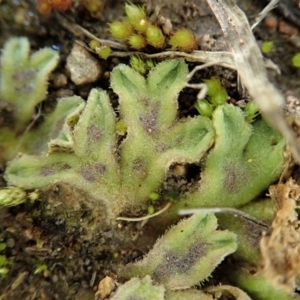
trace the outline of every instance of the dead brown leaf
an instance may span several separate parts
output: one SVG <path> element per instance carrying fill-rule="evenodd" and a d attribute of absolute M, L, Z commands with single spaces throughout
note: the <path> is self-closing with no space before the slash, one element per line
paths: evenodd
<path fill-rule="evenodd" d="M 275 205 L 277 211 L 271 227 L 271 231 L 267 233 L 264 232 L 260 243 L 260 247 L 262 256 L 262 271 L 265 277 L 277 288 L 282 288 L 289 292 L 293 292 L 294 286 L 295 278 L 300 272 L 300 262 L 299 258 L 300 254 L 300 232 L 298 226 L 298 215 L 296 211 L 297 205 L 297 201 L 300 195 L 300 187 L 292 178 L 284 184 L 279 184 L 271 186 L 269 189 L 270 196 Z"/>

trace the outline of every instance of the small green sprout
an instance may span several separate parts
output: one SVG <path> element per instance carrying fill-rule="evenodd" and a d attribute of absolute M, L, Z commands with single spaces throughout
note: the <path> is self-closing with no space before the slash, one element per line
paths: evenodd
<path fill-rule="evenodd" d="M 145 62 L 147 69 L 149 70 L 155 67 L 156 64 L 155 63 L 152 59 L 146 59 Z"/>
<path fill-rule="evenodd" d="M 7 245 L 6 243 L 0 243 L 0 251 L 2 251 L 6 249 Z"/>
<path fill-rule="evenodd" d="M 153 205 L 149 205 L 148 208 L 148 214 L 150 215 L 154 214 L 155 210 L 154 206 Z"/>
<path fill-rule="evenodd" d="M 207 100 L 203 99 L 198 99 L 195 105 L 195 107 L 201 115 L 208 117 L 211 117 L 213 113 L 213 107 Z"/>
<path fill-rule="evenodd" d="M 141 57 L 137 56 L 131 56 L 130 59 L 129 63 L 132 68 L 139 73 L 143 75 L 144 75 L 151 69 L 155 66 L 155 63 L 150 59 L 143 60 Z"/>
<path fill-rule="evenodd" d="M 218 106 L 223 104 L 226 103 L 228 96 L 226 89 L 223 87 L 222 86 L 220 80 L 217 78 L 213 77 L 210 79 L 204 80 L 205 84 L 206 84 L 208 89 L 207 93 L 209 97 L 208 99 L 213 105 Z"/>
<path fill-rule="evenodd" d="M 300 52 L 299 52 L 293 56 L 292 61 L 292 65 L 297 68 L 300 68 Z"/>
<path fill-rule="evenodd" d="M 9 270 L 7 267 L 0 267 L 0 276 L 3 277 L 4 277 L 8 274 Z"/>
<path fill-rule="evenodd" d="M 259 111 L 257 106 L 255 102 L 253 101 L 249 101 L 246 106 L 244 110 L 245 118 L 247 122 L 252 123 L 257 115 L 259 114 Z"/>
<path fill-rule="evenodd" d="M 27 199 L 27 194 L 22 188 L 16 187 L 10 186 L 12 187 L 1 188 L 0 191 L 0 206 L 5 206 L 7 207 L 16 206 L 20 204 L 25 202 Z"/>
<path fill-rule="evenodd" d="M 172 46 L 172 49 L 177 49 L 177 48 L 182 51 L 185 51 L 190 52 L 196 49 L 198 44 L 194 35 L 192 32 L 186 29 L 178 29 L 170 39 L 169 41 L 169 45 Z"/>
<path fill-rule="evenodd" d="M 138 56 L 131 56 L 130 59 L 129 63 L 132 68 L 139 73 L 143 75 L 145 75 L 147 72 L 147 67 L 143 59 Z"/>
<path fill-rule="evenodd" d="M 89 47 L 93 50 L 95 50 L 99 47 L 101 46 L 99 41 L 95 40 L 91 40 L 89 43 Z"/>
<path fill-rule="evenodd" d="M 116 133 L 121 136 L 125 135 L 127 131 L 127 127 L 126 124 L 122 118 L 121 121 L 120 119 L 117 123 L 116 121 Z"/>
<path fill-rule="evenodd" d="M 89 47 L 96 52 L 99 56 L 101 58 L 106 60 L 108 58 L 112 51 L 110 47 L 103 45 L 102 45 L 96 40 L 91 40 L 89 43 Z"/>
<path fill-rule="evenodd" d="M 151 192 L 153 193 L 150 193 L 149 198 L 150 199 L 153 201 L 154 201 L 158 200 L 160 196 L 159 195 L 159 194 L 155 192 Z"/>
<path fill-rule="evenodd" d="M 11 261 L 9 261 L 5 255 L 0 255 L 0 277 L 4 277 L 8 274 L 10 265 L 12 264 Z"/>
<path fill-rule="evenodd" d="M 38 274 L 43 272 L 48 269 L 48 266 L 46 264 L 43 264 L 39 265 L 35 268 L 34 273 L 34 274 Z"/>
<path fill-rule="evenodd" d="M 208 90 L 207 94 L 210 96 L 212 96 L 218 92 L 218 90 L 222 89 L 222 87 L 219 79 L 215 77 L 212 77 L 212 78 L 205 80 L 204 81 L 207 86 Z"/>
<path fill-rule="evenodd" d="M 274 42 L 272 41 L 264 41 L 261 46 L 261 49 L 262 53 L 266 53 L 265 54 L 269 53 L 273 50 L 274 44 Z"/>

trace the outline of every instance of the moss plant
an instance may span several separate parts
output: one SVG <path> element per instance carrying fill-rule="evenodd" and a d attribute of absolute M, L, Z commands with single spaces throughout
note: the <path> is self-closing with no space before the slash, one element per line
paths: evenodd
<path fill-rule="evenodd" d="M 170 218 L 177 217 L 177 210 L 181 208 L 216 207 L 236 207 L 247 203 L 257 196 L 281 175 L 284 165 L 284 160 L 283 153 L 285 145 L 285 141 L 279 133 L 271 128 L 264 120 L 255 121 L 252 125 L 247 122 L 241 109 L 230 104 L 224 104 L 216 108 L 213 114 L 212 119 L 216 133 L 216 138 L 214 147 L 206 159 L 201 174 L 201 178 L 198 191 L 189 194 L 177 201 L 169 211 Z M 168 218 L 165 214 L 164 219 Z"/>
<path fill-rule="evenodd" d="M 156 48 L 163 48 L 165 45 L 165 38 L 161 30 L 161 29 L 154 25 L 149 25 L 146 32 L 146 39 L 148 44 Z"/>
<path fill-rule="evenodd" d="M 1 58 L 0 77 L 0 101 L 1 105 L 0 112 L 2 116 L 2 123 L 0 129 L 0 163 L 10 158 L 14 157 L 17 146 L 19 142 L 19 135 L 23 133 L 32 119 L 35 112 L 36 105 L 45 99 L 47 92 L 47 79 L 49 74 L 56 66 L 58 62 L 58 53 L 48 48 L 42 49 L 29 56 L 30 49 L 29 42 L 26 38 L 12 38 L 5 44 Z"/>
<path fill-rule="evenodd" d="M 134 70 L 124 65 L 120 65 L 114 69 L 111 75 L 111 84 L 114 90 L 119 95 L 120 109 L 120 116 L 127 128 L 127 136 L 121 146 L 119 161 L 116 154 L 117 141 L 115 113 L 112 109 L 106 92 L 95 89 L 91 92 L 84 109 L 80 103 L 77 108 L 68 115 L 62 128 L 56 137 L 49 142 L 48 151 L 35 156 L 23 155 L 10 162 L 6 172 L 6 178 L 10 184 L 20 186 L 29 189 L 42 187 L 60 181 L 84 191 L 90 197 L 92 204 L 96 201 L 107 211 L 108 221 L 113 221 L 127 206 L 144 206 L 149 199 L 149 195 L 159 187 L 163 181 L 168 167 L 175 162 L 190 162 L 198 161 L 211 145 L 214 138 L 214 132 L 210 120 L 200 116 L 177 121 L 177 95 L 184 86 L 187 74 L 187 66 L 182 60 L 169 60 L 161 63 L 151 70 L 147 80 Z M 164 100 L 160 97 L 164 90 Z M 67 102 L 74 101 L 71 97 Z"/>
<path fill-rule="evenodd" d="M 228 96 L 226 89 L 222 86 L 220 81 L 217 77 L 212 77 L 212 78 L 204 80 L 205 83 L 207 87 L 207 99 L 209 100 L 203 99 L 197 99 L 196 104 L 195 102 L 195 107 L 201 115 L 208 117 L 212 117 L 214 109 L 218 106 L 223 104 L 227 102 Z"/>
<path fill-rule="evenodd" d="M 184 28 L 176 31 L 170 39 L 168 43 L 171 47 L 172 45 L 172 49 L 178 49 L 182 51 L 186 51 L 188 52 L 192 51 L 196 49 L 198 45 L 198 43 L 193 33 L 190 31 Z"/>
<path fill-rule="evenodd" d="M 38 51 L 29 57 L 30 46 L 28 40 L 25 38 L 12 38 L 5 44 L 1 60 L 0 92 L 1 100 L 9 103 L 13 105 L 13 115 L 15 118 L 16 128 L 19 129 L 27 125 L 34 113 L 35 106 L 45 98 L 47 90 L 47 77 L 52 70 L 56 67 L 58 60 L 58 53 L 48 48 Z"/>
<path fill-rule="evenodd" d="M 259 112 L 258 108 L 256 104 L 253 100 L 250 100 L 246 105 L 244 109 L 245 119 L 250 123 L 252 123 L 257 116 L 258 116 Z"/>
<path fill-rule="evenodd" d="M 109 26 L 110 32 L 113 38 L 120 40 L 126 40 L 132 35 L 134 31 L 132 26 L 126 21 L 114 21 L 114 22 L 109 24 Z"/>
<path fill-rule="evenodd" d="M 150 59 L 142 59 L 141 57 L 134 55 L 130 57 L 129 65 L 136 71 L 143 75 L 144 75 L 155 66 L 155 63 Z"/>
<path fill-rule="evenodd" d="M 235 207 L 248 203 L 279 177 L 284 165 L 283 154 L 285 143 L 281 135 L 271 128 L 262 120 L 255 120 L 256 110 L 250 107 L 248 115 L 239 108 L 227 103 L 227 92 L 216 78 L 207 82 L 210 111 L 204 115 L 179 119 L 177 97 L 186 84 L 188 68 L 183 60 L 174 59 L 164 61 L 154 66 L 152 61 L 144 62 L 144 70 L 149 71 L 147 78 L 128 66 L 120 64 L 111 73 L 111 87 L 119 97 L 118 119 L 111 105 L 107 92 L 99 89 L 92 89 L 86 101 L 76 96 L 59 99 L 56 110 L 45 117 L 44 123 L 23 135 L 21 146 L 22 153 L 8 163 L 5 174 L 9 187 L 0 191 L 0 200 L 13 205 L 38 197 L 36 193 L 27 196 L 26 189 L 41 189 L 55 183 L 65 184 L 79 191 L 86 198 L 85 207 L 92 209 L 95 215 L 104 211 L 106 225 L 115 225 L 117 216 L 125 212 L 135 212 L 139 209 L 153 213 L 155 208 L 151 206 L 156 200 L 163 200 L 163 193 L 158 192 L 166 177 L 166 172 L 173 163 L 202 163 L 201 179 L 192 192 L 180 195 L 172 203 L 171 208 L 159 218 L 170 223 L 178 219 L 178 208 Z M 152 250 L 140 261 L 127 265 L 119 276 L 128 281 L 118 289 L 112 299 L 186 299 L 195 295 L 201 299 L 212 299 L 214 290 L 197 292 L 192 288 L 208 278 L 225 256 L 237 251 L 235 259 L 241 257 L 250 264 L 258 260 L 256 253 L 252 255 L 238 243 L 250 244 L 247 239 L 249 232 L 243 228 L 229 227 L 238 234 L 217 228 L 217 220 L 214 215 L 202 213 L 182 220 L 157 241 Z M 0 93 L 2 101 L 12 108 L 12 129 L 6 126 L 0 129 L 5 142 L 13 145 L 9 135 L 23 130 L 31 119 L 36 105 L 45 97 L 47 76 L 57 60 L 57 55 L 45 50 L 28 59 L 28 43 L 22 39 L 7 43 L 2 58 Z M 270 291 L 268 287 L 258 295 L 256 281 L 251 277 L 249 282 L 252 287 L 247 286 L 249 276 L 235 268 L 231 275 L 233 282 L 261 300 Z M 224 287 L 218 294 L 227 292 L 248 299 L 246 294 L 234 287 Z M 21 56 L 18 70 L 12 63 L 8 50 L 12 50 L 12 57 Z M 140 21 L 145 18 L 143 9 L 137 7 Z M 225 229 L 228 219 L 220 217 L 220 222 Z M 11 146 L 5 144 L 4 151 L 11 151 Z M 163 226 L 157 217 L 155 226 Z M 127 11 L 128 22 L 134 17 Z M 9 199 L 9 192 L 15 197 Z"/>
<path fill-rule="evenodd" d="M 169 290 L 187 289 L 206 279 L 225 256 L 235 251 L 237 247 L 236 238 L 233 233 L 226 231 L 217 231 L 217 220 L 214 215 L 198 214 L 182 221 L 177 225 L 172 228 L 160 239 L 156 243 L 153 248 L 146 256 L 143 260 L 127 265 L 123 272 L 124 277 L 128 279 L 132 277 L 151 275 L 155 282 L 163 284 Z"/>
<path fill-rule="evenodd" d="M 130 300 L 134 299 L 147 300 L 164 300 L 165 288 L 161 285 L 155 285 L 152 281 L 150 276 L 146 276 L 140 279 L 138 278 L 133 278 L 118 288 L 116 294 L 110 300 Z"/>

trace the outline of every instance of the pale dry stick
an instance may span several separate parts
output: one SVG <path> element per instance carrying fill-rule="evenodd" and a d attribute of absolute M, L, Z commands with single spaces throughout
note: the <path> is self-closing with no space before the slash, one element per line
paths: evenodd
<path fill-rule="evenodd" d="M 137 222 L 147 220 L 154 217 L 159 215 L 163 213 L 165 211 L 171 206 L 171 202 L 168 202 L 165 207 L 164 207 L 160 210 L 153 214 L 144 216 L 142 217 L 133 218 L 127 217 L 117 217 L 116 220 L 128 221 L 133 222 Z"/>
<path fill-rule="evenodd" d="M 204 213 L 230 213 L 236 215 L 237 215 L 254 223 L 260 226 L 268 229 L 269 227 L 267 224 L 259 220 L 244 212 L 234 208 L 220 207 L 216 207 L 218 208 L 203 208 L 187 209 L 183 209 L 179 210 L 178 214 L 181 215 L 186 215 Z"/>
<path fill-rule="evenodd" d="M 197 95 L 197 99 L 204 99 L 207 93 L 208 88 L 206 84 L 204 83 L 194 84 L 190 84 L 186 83 L 185 86 L 188 87 L 195 89 L 199 89 L 199 91 Z"/>
<path fill-rule="evenodd" d="M 206 64 L 197 67 L 200 69 L 211 66 L 218 65 L 227 68 L 231 69 L 235 69 L 232 53 L 224 51 L 217 51 L 213 52 L 209 51 L 194 51 L 190 53 L 177 51 L 166 51 L 157 53 L 149 54 L 144 52 L 136 51 L 112 51 L 110 56 L 115 57 L 126 57 L 135 55 L 145 57 L 143 58 L 158 59 L 183 58 L 187 61 L 192 62 L 201 62 Z M 80 40 L 73 41 L 78 44 L 90 52 L 97 53 Z M 274 64 L 266 61 L 267 66 L 273 69 L 279 69 Z M 93 36 L 93 39 L 100 41 L 98 38 L 89 33 L 89 36 Z M 109 40 L 102 40 L 107 42 L 108 45 Z"/>
<path fill-rule="evenodd" d="M 201 70 L 205 68 L 210 67 L 216 64 L 215 62 L 207 62 L 207 63 L 197 66 L 187 75 L 187 81 L 191 80 L 191 79 L 197 71 Z M 220 62 L 221 64 L 221 61 Z"/>
<path fill-rule="evenodd" d="M 208 51 L 196 50 L 190 53 L 178 51 L 170 51 L 172 50 L 162 52 L 150 54 L 144 52 L 136 51 L 112 51 L 110 55 L 112 57 L 126 57 L 134 55 L 141 56 L 146 58 L 155 59 L 184 58 L 186 61 L 191 62 L 205 63 L 209 66 L 218 65 L 222 67 L 231 69 L 236 70 L 235 65 L 233 59 L 232 53 L 225 51 Z M 274 70 L 279 74 L 281 73 L 280 68 L 269 59 L 264 59 L 264 63 L 267 68 Z M 83 47 L 90 52 L 97 53 L 93 50 L 83 42 L 79 40 L 75 40 L 75 42 Z M 93 40 L 94 38 L 100 41 L 106 41 L 105 44 L 109 44 L 110 40 L 101 40 L 94 36 Z M 93 36 L 90 32 L 89 36 Z M 120 45 L 119 43 L 116 44 Z"/>
<path fill-rule="evenodd" d="M 76 30 L 79 30 L 88 37 L 97 41 L 102 45 L 108 46 L 115 49 L 126 50 L 129 48 L 125 45 L 124 44 L 109 40 L 105 39 L 102 39 L 98 38 L 87 30 L 79 25 L 75 24 L 74 27 L 75 25 Z"/>
<path fill-rule="evenodd" d="M 185 86 L 188 87 L 195 89 L 199 89 L 199 91 L 197 95 L 197 99 L 204 99 L 207 93 L 208 89 L 207 85 L 204 83 L 192 84 L 186 83 Z M 202 69 L 215 65 L 215 63 L 211 62 L 210 63 L 206 63 L 195 67 L 187 76 L 187 82 L 193 77 L 196 72 Z"/>
<path fill-rule="evenodd" d="M 271 0 L 267 6 L 259 13 L 255 20 L 255 23 L 251 26 L 251 30 L 252 30 L 265 18 L 268 13 L 276 7 L 279 1 L 280 0 Z"/>
<path fill-rule="evenodd" d="M 215 51 L 217 52 L 209 51 L 204 51 L 198 50 L 190 53 L 178 51 L 166 51 L 152 54 L 148 54 L 143 52 L 133 51 L 113 51 L 110 56 L 121 57 L 125 57 L 133 55 L 138 55 L 142 56 L 146 58 L 159 59 L 182 58 L 184 58 L 186 61 L 193 62 L 207 63 L 211 65 L 218 65 L 227 68 L 232 69 L 236 69 L 234 64 L 232 55 L 230 52 L 222 51 Z"/>
<path fill-rule="evenodd" d="M 124 44 L 105 39 L 100 39 L 84 28 L 77 24 L 74 24 L 70 22 L 65 17 L 58 13 L 56 15 L 59 23 L 62 26 L 70 32 L 74 34 L 74 36 L 80 37 L 82 34 L 92 39 L 97 41 L 102 45 L 108 46 L 115 49 L 126 50 L 127 50 L 128 47 Z"/>
<path fill-rule="evenodd" d="M 244 13 L 239 9 L 234 0 L 206 0 L 214 13 L 221 27 L 225 37 L 232 52 L 235 65 L 242 82 L 259 107 L 260 111 L 269 122 L 282 133 L 290 147 L 296 161 L 300 164 L 300 150 L 296 140 L 296 136 L 281 114 L 281 108 L 285 102 L 283 97 L 277 89 L 272 85 L 268 79 L 261 52 L 253 35 L 247 19 Z"/>

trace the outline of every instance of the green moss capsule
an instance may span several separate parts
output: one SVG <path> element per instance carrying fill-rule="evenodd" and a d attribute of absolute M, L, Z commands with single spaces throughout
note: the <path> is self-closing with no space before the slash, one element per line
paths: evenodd
<path fill-rule="evenodd" d="M 198 99 L 195 105 L 195 107 L 200 114 L 207 117 L 211 117 L 213 113 L 213 107 L 207 100 L 203 99 Z"/>
<path fill-rule="evenodd" d="M 169 41 L 169 45 L 172 46 L 172 49 L 178 49 L 184 51 L 190 52 L 196 49 L 198 44 L 196 39 L 193 33 L 190 31 L 186 29 L 178 29 L 170 39 Z"/>
<path fill-rule="evenodd" d="M 205 84 L 206 84 L 208 89 L 207 93 L 210 97 L 211 96 L 215 95 L 218 91 L 219 90 L 223 89 L 222 88 L 220 81 L 220 80 L 214 77 L 212 77 L 212 78 L 204 80 Z"/>
<path fill-rule="evenodd" d="M 151 24 L 149 20 L 145 19 L 140 19 L 142 20 L 137 21 L 133 24 L 132 25 L 136 31 L 139 31 L 137 32 L 141 33 L 145 34 L 148 28 Z"/>
<path fill-rule="evenodd" d="M 89 43 L 89 47 L 93 50 L 96 50 L 96 48 L 100 47 L 100 42 L 99 42 L 95 40 L 91 40 Z"/>
<path fill-rule="evenodd" d="M 147 67 L 145 62 L 138 56 L 131 56 L 129 62 L 131 67 L 136 71 L 143 75 L 145 75 L 147 71 Z"/>
<path fill-rule="evenodd" d="M 144 37 L 138 34 L 134 34 L 132 35 L 128 38 L 128 42 L 131 47 L 138 50 L 143 48 L 146 47 L 146 41 Z"/>
<path fill-rule="evenodd" d="M 223 89 L 218 90 L 214 95 L 209 98 L 209 101 L 213 104 L 217 106 L 226 103 L 226 102 L 228 98 L 228 94 L 226 90 L 222 88 Z"/>
<path fill-rule="evenodd" d="M 165 38 L 160 28 L 154 25 L 149 25 L 146 32 L 146 37 L 147 43 L 156 48 L 163 48 L 165 45 Z"/>
<path fill-rule="evenodd" d="M 100 47 L 100 48 L 97 53 L 98 53 L 99 57 L 106 60 L 110 55 L 112 51 L 110 47 L 107 46 L 104 46 Z"/>
<path fill-rule="evenodd" d="M 131 24 L 134 29 L 140 33 L 145 33 L 147 29 L 150 24 L 150 22 L 147 18 L 145 11 L 145 9 L 146 8 L 135 5 L 126 3 L 125 6 L 125 12 L 127 17 L 127 21 Z"/>
<path fill-rule="evenodd" d="M 146 18 L 145 8 L 133 4 L 125 3 L 125 8 L 124 6 L 126 17 L 127 15 L 128 21 L 132 24 L 133 24 L 137 21 L 139 21 Z"/>
<path fill-rule="evenodd" d="M 112 36 L 114 38 L 118 40 L 127 40 L 133 33 L 133 27 L 126 21 L 115 21 L 109 24 L 109 29 Z"/>

